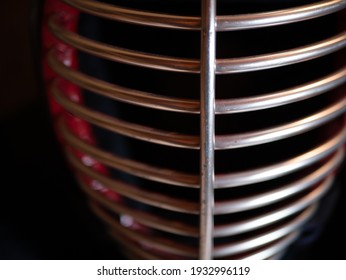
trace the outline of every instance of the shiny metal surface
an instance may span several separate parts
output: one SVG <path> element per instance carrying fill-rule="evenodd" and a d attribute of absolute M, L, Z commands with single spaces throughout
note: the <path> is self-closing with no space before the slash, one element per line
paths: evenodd
<path fill-rule="evenodd" d="M 64 60 L 60 50 L 53 46 L 47 53 L 47 62 L 58 77 L 52 80 L 48 88 L 49 94 L 66 114 L 111 135 L 137 141 L 138 147 L 156 147 L 159 154 L 162 148 L 174 153 L 178 151 L 199 153 L 198 171 L 178 170 L 165 163 L 171 159 L 164 156 L 157 163 L 111 151 L 76 134 L 67 116 L 59 116 L 58 131 L 63 141 L 67 159 L 82 189 L 90 199 L 91 207 L 97 216 L 108 225 L 109 231 L 131 258 L 157 259 L 263 259 L 280 258 L 289 246 L 298 238 L 304 226 L 314 214 L 320 201 L 332 186 L 339 166 L 344 162 L 344 147 L 346 139 L 345 99 L 346 64 L 342 59 L 346 45 L 346 33 L 343 26 L 332 34 L 293 47 L 236 56 L 230 51 L 219 57 L 217 32 L 230 32 L 285 25 L 336 14 L 346 7 L 346 0 L 328 0 L 274 11 L 227 15 L 216 15 L 216 0 L 202 0 L 202 16 L 176 15 L 117 6 L 90 0 L 62 0 L 68 5 L 93 16 L 152 28 L 175 29 L 179 32 L 200 32 L 200 59 L 176 57 L 123 48 L 92 39 L 69 28 L 65 17 L 57 11 L 50 16 L 47 24 L 52 35 L 67 47 L 111 63 L 126 65 L 146 71 L 163 71 L 168 74 L 193 75 L 199 78 L 199 99 L 193 99 L 188 90 L 180 95 L 172 95 L 106 81 L 74 67 Z M 342 58 L 320 74 L 279 86 L 252 93 L 244 92 L 241 84 L 237 93 L 227 88 L 220 98 L 217 78 L 241 75 L 252 75 L 308 63 L 332 56 Z M 199 115 L 200 126 L 197 134 L 181 131 L 179 121 L 174 129 L 158 128 L 101 110 L 95 106 L 73 100 L 64 87 L 62 80 L 80 89 L 83 95 L 86 90 L 106 101 L 130 104 L 135 111 L 137 107 L 153 112 L 154 117 L 163 115 L 167 112 L 186 115 L 186 119 Z M 268 123 L 261 119 L 266 109 L 284 109 L 289 116 L 272 117 L 275 121 Z M 103 166 L 107 172 L 102 172 L 77 156 L 83 155 Z M 117 195 L 116 201 L 111 199 L 95 188 L 90 181 Z M 226 129 L 217 130 L 217 117 L 225 118 Z M 289 145 L 299 145 L 299 141 L 312 141 L 299 150 Z M 113 170 L 135 179 L 127 180 L 112 174 Z M 304 104 L 311 105 L 324 100 L 312 110 L 304 110 Z M 242 124 L 246 117 L 256 119 L 253 124 Z M 262 150 L 266 151 L 265 160 L 257 161 L 258 154 L 263 157 Z M 140 78 L 132 71 L 133 85 Z M 229 161 L 229 165 L 222 166 L 223 161 Z M 230 122 L 235 116 L 238 123 Z M 297 78 L 306 73 L 296 73 Z M 178 162 L 183 163 L 184 158 L 178 158 Z M 266 83 L 273 83 L 271 76 Z M 295 108 L 301 111 L 295 115 Z M 246 78 L 244 83 L 252 83 Z M 277 149 L 272 152 L 270 146 Z"/>
<path fill-rule="evenodd" d="M 202 0 L 202 18 L 201 41 L 201 67 L 200 84 L 201 88 L 200 97 L 201 102 L 200 107 L 200 188 L 200 201 L 199 238 L 199 259 L 211 259 L 213 248 L 214 212 L 214 198 L 215 170 L 214 165 L 215 157 L 214 153 L 215 149 L 215 70 L 216 48 L 216 32 L 215 28 L 216 20 L 216 0 Z"/>
<path fill-rule="evenodd" d="M 200 104 L 199 100 L 194 100 L 171 98 L 161 95 L 156 95 L 152 93 L 144 92 L 122 87 L 108 83 L 68 68 L 58 61 L 55 55 L 51 52 L 48 57 L 51 67 L 64 78 L 85 89 L 94 92 L 111 99 L 118 100 L 141 106 L 169 111 L 173 111 L 189 113 L 199 113 Z M 247 98 L 221 99 L 215 100 L 215 114 L 224 114 L 246 112 L 265 109 L 280 106 L 307 99 L 331 90 L 345 83 L 346 79 L 346 66 L 338 71 L 320 79 L 300 86 L 285 90 Z"/>
<path fill-rule="evenodd" d="M 244 239 L 241 241 L 228 243 L 223 245 L 216 246 L 212 253 L 214 258 L 221 258 L 225 256 L 240 254 L 247 252 L 285 237 L 289 235 L 310 218 L 316 208 L 314 205 L 305 210 L 297 216 L 285 223 L 263 234 L 260 234 L 249 239 Z M 125 228 L 116 220 L 112 216 L 108 214 L 100 207 L 95 204 L 93 207 L 94 211 L 108 224 L 111 226 L 116 237 L 119 238 L 119 235 L 124 236 L 119 239 L 123 242 L 128 239 L 141 244 L 148 248 L 163 251 L 166 253 L 177 255 L 181 257 L 193 258 L 197 257 L 196 251 L 193 247 L 173 242 L 168 239 L 163 238 L 150 234 L 137 233 Z"/>
<path fill-rule="evenodd" d="M 200 73 L 200 64 L 198 60 L 168 57 L 156 55 L 124 49 L 100 43 L 64 29 L 57 23 L 57 19 L 52 16 L 49 25 L 55 36 L 71 46 L 88 53 L 96 56 L 118 62 L 127 63 L 133 65 L 162 70 L 193 73 Z M 346 32 L 341 32 L 340 34 L 319 42 L 309 45 L 281 52 L 238 58 L 216 59 L 215 74 L 223 74 L 238 73 L 268 69 L 279 67 L 317 58 L 340 50 L 346 46 Z"/>
<path fill-rule="evenodd" d="M 346 136 L 346 128 L 344 128 L 332 138 L 319 146 L 303 154 L 287 160 L 267 166 L 254 169 L 226 174 L 216 174 L 214 188 L 226 188 L 240 186 L 257 183 L 276 178 L 296 171 L 311 165 L 335 152 L 344 143 Z M 74 136 L 62 125 L 62 134 L 68 143 L 92 156 L 100 162 L 110 166 L 140 177 L 165 183 L 187 187 L 198 188 L 199 185 L 198 176 L 196 175 L 182 173 L 174 170 L 167 170 L 154 166 L 146 165 L 142 163 L 120 158 L 99 149 L 91 145 L 85 143 Z"/>
<path fill-rule="evenodd" d="M 67 110 L 77 116 L 91 123 L 108 130 L 114 132 L 127 136 L 146 141 L 169 146 L 194 149 L 200 149 L 199 140 L 197 136 L 185 135 L 176 132 L 173 134 L 167 131 L 163 131 L 123 121 L 95 111 L 86 108 L 71 101 L 62 95 L 55 85 L 52 90 L 55 99 Z M 319 112 L 297 121 L 275 127 L 245 133 L 226 135 L 215 135 L 215 140 L 213 139 L 213 150 L 233 149 L 257 145 L 280 140 L 311 130 L 328 122 L 336 118 L 345 113 L 346 107 L 346 98 L 343 98 Z"/>
<path fill-rule="evenodd" d="M 292 183 L 282 186 L 278 186 L 275 190 L 261 193 L 256 195 L 252 195 L 245 198 L 234 199 L 228 201 L 216 202 L 215 209 L 215 214 L 219 214 L 234 213 L 248 210 L 274 203 L 284 199 L 286 199 L 303 191 L 309 188 L 331 173 L 341 164 L 343 160 L 344 154 L 343 150 L 340 150 L 328 161 L 324 164 L 318 169 L 310 174 Z"/>
<path fill-rule="evenodd" d="M 255 71 L 280 67 L 313 59 L 330 54 L 346 47 L 346 32 L 343 32 L 335 36 L 319 42 L 309 45 L 285 51 L 281 52 L 267 54 L 240 58 L 218 59 L 216 66 L 216 73 L 221 74 L 240 73 L 244 72 Z"/>
<path fill-rule="evenodd" d="M 273 12 L 256 13 L 252 14 L 216 16 L 217 26 L 216 31 L 225 31 L 247 29 L 264 27 L 291 23 L 299 21 L 306 20 L 335 12 L 340 10 L 346 7 L 346 0 L 327 0 L 308 5 L 300 6 L 290 9 L 280 10 Z M 67 3 L 85 12 L 98 16 L 110 19 L 115 20 L 158 27 L 185 29 L 193 30 L 200 29 L 201 23 L 201 18 L 197 17 L 172 15 L 149 12 L 129 9 L 91 0 L 63 0 Z"/>
<path fill-rule="evenodd" d="M 292 201 L 291 197 L 285 197 L 290 201 L 287 205 L 276 208 L 259 216 L 256 212 L 254 217 L 247 218 L 241 221 L 215 225 L 214 232 L 214 237 L 221 237 L 234 235 L 257 229 L 286 218 L 298 212 L 317 201 L 331 186 L 334 178 L 330 175 L 322 181 L 316 189 L 309 191 L 306 195 Z M 177 220 L 169 220 L 165 217 L 161 217 L 159 213 L 143 213 L 140 211 L 132 209 L 127 206 L 114 204 L 106 198 L 90 189 L 81 179 L 80 183 L 83 187 L 84 191 L 110 210 L 116 213 L 129 215 L 144 224 L 150 227 L 177 234 L 192 236 L 198 236 L 197 228 L 195 228 L 187 223 L 181 222 Z M 71 163 L 73 163 L 73 159 L 69 155 Z M 90 176 L 88 170 L 85 175 Z"/>
<path fill-rule="evenodd" d="M 248 210 L 278 202 L 304 191 L 320 181 L 328 175 L 332 174 L 342 161 L 344 153 L 341 149 L 328 161 L 314 172 L 292 183 L 279 187 L 274 190 L 252 195 L 242 198 L 219 201 L 215 201 L 214 215 L 235 213 Z M 72 166 L 82 173 L 124 196 L 139 202 L 161 208 L 184 213 L 195 214 L 199 214 L 199 203 L 196 201 L 185 200 L 182 198 L 175 198 L 171 196 L 165 195 L 159 192 L 153 192 L 146 190 L 142 190 L 135 186 L 124 183 L 118 180 L 111 179 L 104 175 L 98 173 L 87 167 L 75 158 L 69 155 L 69 160 Z"/>
<path fill-rule="evenodd" d="M 216 176 L 215 188 L 225 188 L 229 187 L 242 186 L 248 184 L 252 184 L 276 178 L 290 173 L 298 170 L 304 167 L 311 165 L 315 163 L 319 160 L 329 155 L 334 152 L 337 148 L 343 145 L 346 138 L 346 128 L 343 128 L 339 133 L 328 141 L 324 143 L 318 147 L 307 152 L 301 155 L 282 162 L 279 162 L 275 164 L 252 170 L 239 172 L 230 174 L 220 174 Z"/>

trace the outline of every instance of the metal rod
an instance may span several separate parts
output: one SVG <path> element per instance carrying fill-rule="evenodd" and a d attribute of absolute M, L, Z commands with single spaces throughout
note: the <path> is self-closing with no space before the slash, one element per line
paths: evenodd
<path fill-rule="evenodd" d="M 213 230 L 214 224 L 213 219 L 214 197 L 214 158 L 215 136 L 215 74 L 216 56 L 215 52 L 216 40 L 216 0 L 202 0 L 202 20 L 201 43 L 201 96 L 201 130 L 200 134 L 201 138 L 201 142 L 200 179 L 200 232 L 199 259 L 211 259 L 213 250 Z"/>

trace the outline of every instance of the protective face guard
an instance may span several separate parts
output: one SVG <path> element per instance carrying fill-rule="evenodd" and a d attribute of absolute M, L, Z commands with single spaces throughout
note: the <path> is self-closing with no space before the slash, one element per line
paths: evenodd
<path fill-rule="evenodd" d="M 283 258 L 292 242 L 308 243 L 315 238 L 325 221 L 322 214 L 330 204 L 325 196 L 331 188 L 344 157 L 345 127 L 345 85 L 346 75 L 345 56 L 346 36 L 343 19 L 346 2 L 339 0 L 286 2 L 266 1 L 140 1 L 46 0 L 42 30 L 44 79 L 56 130 L 70 165 L 80 185 L 90 199 L 92 209 L 109 227 L 111 233 L 129 258 L 216 259 Z"/>

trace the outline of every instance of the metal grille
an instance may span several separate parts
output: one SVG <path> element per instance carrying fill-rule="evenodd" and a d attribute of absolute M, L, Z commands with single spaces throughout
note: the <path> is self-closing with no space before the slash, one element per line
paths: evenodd
<path fill-rule="evenodd" d="M 153 1 L 119 1 L 101 2 L 90 0 L 50 1 L 46 3 L 47 22 L 44 27 L 47 90 L 51 98 L 52 113 L 56 118 L 57 132 L 65 148 L 67 157 L 81 186 L 91 200 L 91 208 L 108 225 L 112 235 L 131 258 L 210 259 L 280 258 L 290 244 L 298 238 L 304 225 L 314 213 L 320 199 L 332 185 L 337 169 L 343 160 L 346 131 L 344 114 L 346 109 L 345 88 L 346 75 L 345 58 L 346 35 L 342 14 L 346 4 L 345 0 L 307 1 L 304 6 L 293 3 L 257 5 L 257 11 L 251 11 L 254 5 L 249 2 L 207 0 L 176 2 L 173 12 L 167 10 L 174 5 L 148 5 Z M 107 79 L 96 69 L 83 69 L 83 60 L 108 67 Z M 112 26 L 110 39 L 92 35 L 92 30 L 100 34 L 106 25 Z M 90 36 L 85 35 L 79 26 L 84 17 Z M 155 43 L 148 47 L 146 42 L 156 39 Z M 125 27 L 129 28 L 123 34 L 118 31 Z"/>

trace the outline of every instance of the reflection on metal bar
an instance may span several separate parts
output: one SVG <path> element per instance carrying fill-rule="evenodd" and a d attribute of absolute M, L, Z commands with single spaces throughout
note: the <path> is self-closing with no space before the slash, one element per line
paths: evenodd
<path fill-rule="evenodd" d="M 273 12 L 267 12 L 239 15 L 216 16 L 217 26 L 217 31 L 224 31 L 248 29 L 285 24 L 306 20 L 336 12 L 346 7 L 346 0 L 327 0 L 308 5 L 300 6 L 288 9 L 280 10 Z M 157 27 L 180 29 L 195 30 L 200 29 L 201 21 L 200 17 L 182 16 L 134 10 L 91 0 L 63 0 L 68 4 L 82 11 L 104 18 L 132 23 Z"/>
<path fill-rule="evenodd" d="M 194 149 L 199 149 L 200 145 L 199 140 L 197 136 L 181 134 L 177 132 L 173 134 L 168 132 L 127 122 L 96 111 L 92 110 L 73 102 L 64 96 L 59 90 L 55 84 L 52 88 L 52 93 L 57 102 L 63 106 L 66 110 L 82 119 L 107 130 L 121 134 L 130 137 L 150 142 L 175 147 Z M 313 129 L 333 120 L 338 117 L 346 111 L 346 98 L 343 98 L 325 108 L 325 109 L 301 119 L 285 124 L 269 128 L 265 128 L 260 130 L 228 135 L 216 135 L 215 144 L 215 150 L 234 149 L 258 145 L 283 139 L 294 136 Z"/>
<path fill-rule="evenodd" d="M 213 250 L 213 232 L 214 224 L 213 220 L 214 202 L 214 161 L 215 139 L 215 70 L 216 48 L 216 26 L 215 22 L 216 12 L 216 0 L 202 0 L 202 19 L 201 42 L 201 68 L 200 70 L 201 88 L 200 139 L 200 228 L 199 259 L 211 259 Z"/>
<path fill-rule="evenodd" d="M 342 61 L 333 64 L 346 46 L 346 31 L 334 22 L 342 13 L 335 13 L 346 8 L 346 0 L 327 0 L 273 11 L 231 15 L 223 9 L 223 15 L 216 15 L 216 0 L 202 0 L 202 12 L 200 16 L 187 16 L 122 7 L 94 0 L 61 0 L 83 13 L 91 14 L 78 23 L 80 27 L 99 17 L 109 19 L 100 21 L 104 27 L 112 20 L 123 22 L 122 29 L 134 24 L 156 28 L 147 28 L 153 32 L 157 28 L 178 29 L 174 35 L 201 33 L 201 59 L 179 57 L 141 51 L 141 46 L 129 49 L 95 40 L 91 33 L 69 28 L 69 12 L 55 11 L 47 17 L 47 26 L 57 45 L 48 46 L 46 61 L 55 73 L 46 85 L 50 95 L 62 110 L 62 117 L 57 117 L 59 134 L 62 138 L 68 161 L 82 189 L 90 199 L 92 209 L 108 226 L 110 232 L 130 257 L 152 259 L 166 258 L 205 259 L 263 259 L 280 257 L 298 236 L 303 226 L 314 212 L 320 200 L 332 186 L 337 169 L 343 161 L 346 136 L 346 119 L 342 119 L 346 106 L 346 98 L 342 96 L 343 86 L 346 80 L 346 67 Z M 296 43 L 293 49 L 283 46 L 269 53 L 264 51 L 258 54 L 245 53 L 243 57 L 236 57 L 230 49 L 216 59 L 216 31 L 247 30 L 282 25 L 317 18 L 333 21 L 333 31 L 323 36 L 311 37 L 307 46 Z M 75 62 L 79 52 L 87 53 L 87 64 L 97 57 L 104 59 L 107 64 L 133 70 L 129 77 L 135 83 L 137 66 L 156 70 L 139 69 L 150 78 L 160 70 L 169 71 L 163 74 L 165 84 L 187 76 L 200 77 L 200 100 L 193 99 L 188 90 L 172 94 L 180 98 L 165 96 L 166 92 L 146 92 L 140 85 L 125 87 L 103 80 L 92 71 L 85 75 L 82 63 L 80 69 L 68 66 L 63 49 L 73 50 Z M 316 63 L 333 62 L 312 80 L 308 78 L 290 88 L 278 85 L 273 93 L 259 87 L 257 96 L 250 92 L 242 94 L 242 78 L 253 78 L 257 84 L 256 73 L 241 75 L 238 93 L 221 91 L 227 94 L 223 99 L 215 99 L 215 75 L 252 72 L 297 64 L 319 58 Z M 172 129 L 152 127 L 144 120 L 140 122 L 129 116 L 118 117 L 101 108 L 102 104 L 88 104 L 70 99 L 70 83 L 90 93 L 90 97 L 107 102 L 118 101 L 116 105 L 130 104 L 151 109 L 153 116 L 168 117 L 186 112 L 190 119 L 196 118 L 192 114 L 200 114 L 200 134 L 185 132 L 179 125 Z M 240 133 L 221 129 L 224 134 L 215 135 L 215 115 L 230 115 L 219 119 L 226 122 L 236 113 L 246 113 L 239 116 L 240 120 L 262 116 L 261 112 L 246 114 L 305 100 L 321 94 L 329 100 L 314 111 L 299 117 L 292 115 L 288 121 L 278 118 L 270 128 L 264 123 L 250 128 L 244 125 Z M 316 132 L 324 135 L 313 140 L 314 146 L 272 157 L 269 142 L 277 141 L 273 147 L 285 149 L 283 140 L 294 136 L 294 141 L 304 140 Z M 255 156 L 262 155 L 263 149 L 268 152 L 268 158 L 240 166 L 217 163 L 215 172 L 214 153 L 216 149 L 221 161 L 224 156 L 251 152 Z M 134 149 L 134 153 L 127 157 L 108 147 L 104 148 L 99 131 L 130 141 L 128 150 Z M 200 154 L 200 172 L 190 173 L 170 162 L 175 159 L 177 150 L 182 157 Z M 138 157 L 144 146 L 154 150 L 155 145 L 167 153 L 165 168 L 161 168 L 160 161 Z M 96 140 L 94 145 L 82 140 L 71 120 L 77 120 L 91 127 L 90 137 Z M 85 156 L 108 172 L 104 173 L 84 160 Z M 121 223 L 126 215 L 134 224 Z M 225 81 L 227 77 L 220 79 L 222 86 L 234 80 Z M 300 27 L 292 24 L 292 39 L 296 40 L 293 29 Z M 134 180 L 124 180 L 118 173 Z M 305 103 L 312 106 L 315 99 Z M 72 113 L 73 118 L 63 118 Z M 322 17 L 334 13 L 333 17 Z M 96 188 L 95 181 L 101 189 Z M 305 133 L 314 129 L 313 133 Z"/>
<path fill-rule="evenodd" d="M 240 30 L 274 26 L 302 21 L 326 15 L 339 11 L 346 7 L 346 0 L 327 0 L 308 5 L 295 7 L 293 8 L 268 12 L 250 14 L 236 15 L 228 16 L 230 15 L 218 16 L 218 31 L 223 31 Z"/>
<path fill-rule="evenodd" d="M 250 57 L 218 59 L 216 69 L 216 73 L 219 74 L 240 73 L 245 72 L 262 70 L 285 66 L 314 59 L 319 57 L 324 56 L 342 49 L 342 48 L 346 47 L 346 32 L 342 32 L 337 35 L 322 41 L 301 47 L 285 51 L 260 55 Z"/>
<path fill-rule="evenodd" d="M 273 190 L 253 195 L 248 196 L 243 198 L 233 199 L 221 201 L 216 201 L 215 210 L 215 215 L 222 214 L 236 213 L 272 204 L 285 199 L 289 199 L 290 197 L 295 195 L 306 190 L 326 177 L 326 176 L 331 175 L 342 162 L 344 157 L 344 152 L 341 148 L 336 154 L 319 168 L 310 174 L 292 183 L 286 184 L 283 186 L 279 186 Z"/>
<path fill-rule="evenodd" d="M 237 242 L 233 242 L 225 243 L 216 247 L 213 251 L 213 257 L 218 258 L 233 255 L 246 252 L 278 240 L 299 228 L 316 210 L 316 206 L 312 205 L 305 209 L 295 217 L 287 222 L 274 227 L 274 229 L 270 229 L 263 234 L 257 234 L 250 238 L 244 239 Z M 102 208 L 94 204 L 94 209 L 98 216 L 108 224 L 114 231 L 135 242 L 143 245 L 147 248 L 161 251 L 165 253 L 178 255 L 181 257 L 196 258 L 197 256 L 196 252 L 193 247 L 174 242 L 168 239 L 153 235 L 147 235 L 144 233 L 137 233 L 125 228 L 119 224 L 120 223 L 110 215 L 105 212 Z"/>
<path fill-rule="evenodd" d="M 194 73 L 199 73 L 200 69 L 199 60 L 171 57 L 139 52 L 108 45 L 86 38 L 65 29 L 58 24 L 56 16 L 50 19 L 49 25 L 54 35 L 61 40 L 77 49 L 102 58 L 123 63 L 156 69 L 170 71 Z M 346 32 L 342 32 L 337 35 L 322 41 L 305 46 L 289 50 L 273 53 L 247 57 L 218 59 L 216 61 L 216 74 L 224 74 L 248 72 L 274 68 L 301 62 L 317 58 L 338 51 L 346 46 Z"/>
<path fill-rule="evenodd" d="M 269 226 L 294 215 L 313 204 L 325 194 L 329 189 L 333 181 L 332 176 L 328 176 L 316 189 L 312 190 L 303 196 L 291 201 L 281 208 L 275 207 L 265 214 L 262 213 L 258 215 L 256 213 L 249 218 L 236 222 L 230 222 L 223 224 L 219 224 L 215 225 L 215 229 L 212 238 L 231 236 L 249 232 Z M 132 209 L 131 207 L 125 205 L 115 204 L 94 190 L 84 182 L 80 176 L 77 176 L 81 186 L 87 195 L 99 203 L 110 211 L 119 214 L 128 215 L 132 217 L 135 221 L 148 227 L 148 229 L 153 229 L 183 236 L 198 237 L 198 229 L 185 221 L 169 219 L 161 215 L 159 211 L 149 212 L 146 213 L 139 210 Z"/>
<path fill-rule="evenodd" d="M 62 77 L 85 89 L 101 95 L 108 98 L 146 107 L 169 111 L 183 112 L 188 113 L 199 113 L 200 105 L 199 100 L 173 98 L 123 87 L 103 81 L 93 77 L 71 69 L 60 62 L 56 57 L 52 51 L 48 56 L 48 60 L 51 67 Z M 331 74 L 314 81 L 291 88 L 275 92 L 268 93 L 258 96 L 253 96 L 244 98 L 222 99 L 216 100 L 215 114 L 223 114 L 247 112 L 281 106 L 310 98 L 334 89 L 346 82 L 346 66 Z"/>
<path fill-rule="evenodd" d="M 246 252 L 258 247 L 260 247 L 269 243 L 277 240 L 287 235 L 296 230 L 310 218 L 317 208 L 313 206 L 309 206 L 301 213 L 296 217 L 283 225 L 278 226 L 274 226 L 274 229 L 264 233 L 264 234 L 255 235 L 247 239 L 236 242 L 233 242 L 229 244 L 224 244 L 216 246 L 214 250 L 214 257 L 219 258 L 233 255 Z"/>
<path fill-rule="evenodd" d="M 314 172 L 305 177 L 284 186 L 279 186 L 273 190 L 256 194 L 251 194 L 243 198 L 223 200 L 224 201 L 215 201 L 214 215 L 235 213 L 252 209 L 275 203 L 289 198 L 297 194 L 306 190 L 332 173 L 341 164 L 344 155 L 343 150 L 339 150 L 335 155 Z M 83 164 L 73 156 L 68 156 L 70 164 L 79 172 L 99 182 L 108 188 L 123 196 L 142 203 L 168 210 L 191 214 L 199 214 L 199 203 L 194 201 L 184 200 L 181 198 L 176 198 L 160 193 L 153 192 L 136 187 L 117 180 L 112 179 L 91 169 Z"/>
<path fill-rule="evenodd" d="M 215 180 L 215 188 L 226 188 L 258 183 L 277 178 L 297 171 L 309 166 L 330 155 L 337 150 L 344 144 L 346 137 L 346 126 L 341 131 L 320 145 L 302 154 L 277 163 L 272 164 L 262 167 L 258 167 L 254 169 L 224 174 L 217 174 Z M 88 144 L 74 136 L 61 122 L 60 130 L 67 143 L 80 150 L 88 154 L 100 162 L 108 166 L 121 170 L 130 174 L 151 180 L 164 183 L 193 188 L 198 188 L 199 185 L 198 176 L 181 172 L 174 170 L 161 168 L 119 157 L 115 155 L 106 152 L 98 148 Z"/>
<path fill-rule="evenodd" d="M 273 243 L 273 244 L 254 253 L 244 257 L 243 260 L 251 260 L 264 259 L 269 257 L 285 249 L 296 240 L 299 236 L 299 230 L 296 231 L 286 236 L 279 241 Z"/>
<path fill-rule="evenodd" d="M 254 169 L 246 171 L 242 171 L 229 174 L 218 174 L 216 177 L 215 188 L 225 188 L 257 183 L 276 178 L 289 174 L 302 168 L 309 166 L 332 153 L 345 143 L 346 137 L 346 127 L 343 127 L 337 134 L 319 146 L 301 155 L 282 162 L 278 162 L 275 164 Z"/>
<path fill-rule="evenodd" d="M 266 226 L 288 217 L 297 213 L 318 200 L 331 188 L 334 178 L 331 176 L 329 176 L 321 182 L 316 189 L 311 190 L 309 193 L 291 202 L 280 208 L 276 207 L 272 210 L 264 214 L 257 215 L 254 217 L 243 220 L 239 222 L 235 222 L 230 224 L 221 225 L 217 225 L 214 230 L 214 236 L 222 237 L 234 235 L 246 232 Z"/>

